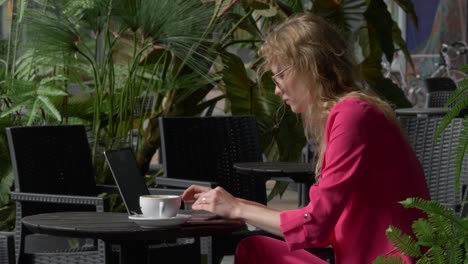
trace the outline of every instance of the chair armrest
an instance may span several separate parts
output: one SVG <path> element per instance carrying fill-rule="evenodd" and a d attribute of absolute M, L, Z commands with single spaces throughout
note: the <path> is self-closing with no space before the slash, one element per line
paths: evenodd
<path fill-rule="evenodd" d="M 155 185 L 158 186 L 166 186 L 182 188 L 187 188 L 191 185 L 195 185 L 194 184 L 208 187 L 213 188 L 219 185 L 215 182 L 201 181 L 195 180 L 191 180 L 174 178 L 160 177 L 156 177 L 155 180 Z"/>
<path fill-rule="evenodd" d="M 15 263 L 14 241 L 14 232 L 0 232 L 0 263 L 11 264 Z"/>
<path fill-rule="evenodd" d="M 148 188 L 150 194 L 155 195 L 181 195 L 184 191 L 184 189 L 165 188 L 164 188 Z"/>
<path fill-rule="evenodd" d="M 101 197 L 83 196 L 63 195 L 49 194 L 35 193 L 17 192 L 13 191 L 15 192 L 11 192 L 11 199 L 20 202 L 24 201 L 31 202 L 51 203 L 60 204 L 71 204 L 88 205 L 92 205 L 96 206 L 96 211 L 101 212 L 106 208 L 108 203 L 108 199 Z"/>
<path fill-rule="evenodd" d="M 163 195 L 180 195 L 182 194 L 184 190 L 179 188 L 180 189 L 164 188 L 148 188 L 150 194 L 158 195 L 156 194 Z M 97 184 L 98 189 L 98 193 L 119 194 L 120 196 L 119 188 L 115 185 L 101 184 Z"/>
<path fill-rule="evenodd" d="M 101 194 L 101 193 L 116 194 L 120 194 L 118 187 L 116 185 L 108 184 L 98 184 L 96 185 L 97 189 L 97 192 Z"/>

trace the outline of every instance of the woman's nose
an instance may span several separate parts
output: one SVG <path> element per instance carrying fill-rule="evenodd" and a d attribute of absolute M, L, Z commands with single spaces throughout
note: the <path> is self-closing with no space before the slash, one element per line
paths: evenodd
<path fill-rule="evenodd" d="M 277 86 L 279 85 L 275 85 L 275 90 L 274 91 L 275 95 L 279 96 L 280 98 L 282 94 L 282 93 L 281 89 Z"/>

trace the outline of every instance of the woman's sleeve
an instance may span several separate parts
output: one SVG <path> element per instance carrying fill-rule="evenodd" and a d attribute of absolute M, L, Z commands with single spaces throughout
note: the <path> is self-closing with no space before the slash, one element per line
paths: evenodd
<path fill-rule="evenodd" d="M 340 217 L 344 212 L 354 190 L 370 161 L 370 148 L 372 123 L 366 112 L 366 107 L 361 105 L 348 107 L 348 103 L 343 103 L 331 112 L 327 121 L 326 134 L 326 147 L 320 183 L 312 186 L 309 192 L 310 202 L 305 208 L 286 211 L 280 214 L 282 232 L 290 250 L 330 245 L 335 225 Z"/>

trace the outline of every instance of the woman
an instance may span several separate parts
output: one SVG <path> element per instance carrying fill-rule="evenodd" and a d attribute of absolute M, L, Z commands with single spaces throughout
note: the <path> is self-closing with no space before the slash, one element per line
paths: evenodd
<path fill-rule="evenodd" d="M 207 210 L 227 218 L 241 219 L 247 223 L 282 237 L 284 241 L 262 236 L 254 236 L 243 240 L 236 249 L 235 263 L 326 263 L 303 249 L 333 245 L 336 263 L 355 264 L 370 263 L 381 255 L 399 255 L 408 263 L 414 263 L 413 259 L 400 254 L 387 239 L 385 232 L 390 225 L 396 226 L 406 233 L 411 233 L 411 222 L 424 215 L 415 209 L 406 209 L 398 202 L 410 197 L 430 198 L 422 169 L 410 146 L 402 134 L 392 108 L 385 102 L 358 84 L 356 66 L 343 40 L 336 30 L 319 17 L 310 14 L 292 17 L 277 27 L 269 34 L 259 52 L 264 60 L 263 71 L 272 70 L 276 93 L 296 113 L 301 113 L 307 137 L 317 140 L 320 151 L 319 159 L 316 168 L 316 183 L 309 190 L 310 202 L 305 208 L 281 211 L 253 202 L 234 197 L 219 186 L 214 189 L 198 186 L 190 186 L 181 197 L 186 202 L 193 202 L 192 208 L 196 210 Z"/>

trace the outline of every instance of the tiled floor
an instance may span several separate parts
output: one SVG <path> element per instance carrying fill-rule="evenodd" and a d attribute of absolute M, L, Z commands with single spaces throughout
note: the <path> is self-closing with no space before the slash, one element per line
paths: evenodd
<path fill-rule="evenodd" d="M 279 195 L 269 202 L 268 201 L 268 206 L 275 208 L 284 209 L 292 209 L 297 208 L 298 204 L 298 193 L 295 191 L 288 188 L 280 199 Z M 222 261 L 221 264 L 232 264 L 234 263 L 233 258 L 233 256 L 225 256 Z M 274 182 L 267 182 L 267 189 L 269 189 L 273 186 Z"/>

